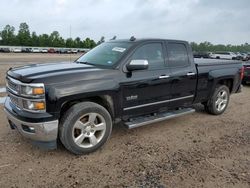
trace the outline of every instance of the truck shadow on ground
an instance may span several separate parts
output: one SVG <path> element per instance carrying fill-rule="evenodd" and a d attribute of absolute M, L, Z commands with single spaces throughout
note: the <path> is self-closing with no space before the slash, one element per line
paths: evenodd
<path fill-rule="evenodd" d="M 194 110 L 195 108 L 195 113 L 203 114 L 207 114 L 207 112 L 205 110 L 204 105 L 200 104 L 196 104 L 194 105 L 193 106 Z"/>
<path fill-rule="evenodd" d="M 111 135 L 109 144 L 112 145 L 119 140 L 118 142 L 123 142 L 120 139 L 122 138 L 125 142 L 128 139 L 137 135 L 141 135 L 145 134 L 149 131 L 153 131 L 154 130 L 157 132 L 155 128 L 164 128 L 163 124 L 168 124 L 167 126 L 169 129 L 176 124 L 174 119 L 167 120 L 156 123 L 154 123 L 134 129 L 129 129 L 122 123 L 115 124 L 113 127 L 112 133 Z M 27 151 L 29 153 L 38 153 L 44 157 L 52 155 L 60 155 L 62 154 L 70 158 L 74 157 L 76 155 L 73 155 L 66 150 L 60 141 L 57 142 L 57 149 L 55 150 L 48 150 L 32 145 L 31 141 L 28 140 L 21 137 L 18 133 L 14 133 L 14 129 L 13 131 L 13 135 L 23 147 L 23 149 Z M 195 113 L 203 114 L 207 114 L 202 104 L 197 104 L 193 106 L 196 111 Z M 95 151 L 92 155 L 96 155 Z M 178 117 L 177 120 L 175 121 L 178 121 Z M 100 154 L 98 151 L 97 153 Z"/>
<path fill-rule="evenodd" d="M 121 139 L 122 138 L 126 140 L 127 139 L 123 137 L 133 137 L 134 135 L 147 133 L 148 131 L 152 131 L 153 129 L 163 127 L 162 123 L 163 124 L 167 123 L 170 130 L 172 126 L 175 126 L 175 121 L 174 119 L 167 120 L 156 123 L 154 123 L 134 129 L 129 129 L 122 123 L 115 124 L 113 127 L 112 133 L 110 138 L 111 142 L 111 145 L 113 145 L 112 142 L 116 142 L 116 141 Z M 64 154 L 70 158 L 74 156 L 66 150 L 60 141 L 58 141 L 57 145 L 57 149 L 49 152 L 45 152 L 50 150 L 43 149 L 36 146 L 30 146 L 26 148 L 29 152 L 33 152 L 31 151 L 34 150 L 39 153 L 43 153 L 44 156 L 49 155 L 57 155 L 56 153 Z M 193 114 L 197 113 L 200 114 L 207 114 L 202 104 L 196 104 L 192 107 L 197 111 Z M 31 144 L 29 141 L 25 139 L 21 139 L 21 143 L 25 145 L 27 144 Z M 91 155 L 95 155 L 96 152 L 95 152 Z"/>
<path fill-rule="evenodd" d="M 250 88 L 250 84 L 248 83 L 249 84 L 244 84 L 243 87 L 245 87 Z"/>

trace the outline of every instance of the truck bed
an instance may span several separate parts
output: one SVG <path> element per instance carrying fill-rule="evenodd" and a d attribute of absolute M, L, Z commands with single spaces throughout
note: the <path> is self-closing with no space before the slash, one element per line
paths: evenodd
<path fill-rule="evenodd" d="M 199 66 L 204 66 L 219 65 L 238 64 L 242 64 L 242 62 L 240 61 L 235 60 L 231 60 L 215 59 L 206 59 L 198 58 L 194 58 L 195 65 L 196 63 Z"/>

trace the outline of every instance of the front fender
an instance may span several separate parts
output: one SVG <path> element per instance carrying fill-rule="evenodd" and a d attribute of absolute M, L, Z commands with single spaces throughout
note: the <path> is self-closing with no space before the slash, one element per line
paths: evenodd
<path fill-rule="evenodd" d="M 59 113 L 63 105 L 67 102 L 81 100 L 87 98 L 99 96 L 102 96 L 109 95 L 107 96 L 118 97 L 116 96 L 119 90 L 119 84 L 115 81 L 112 79 L 106 79 L 104 80 L 99 80 L 83 81 L 79 81 L 72 83 L 60 83 L 62 84 L 55 85 L 49 88 L 47 97 L 48 97 L 47 107 L 47 111 L 52 111 L 55 113 Z"/>

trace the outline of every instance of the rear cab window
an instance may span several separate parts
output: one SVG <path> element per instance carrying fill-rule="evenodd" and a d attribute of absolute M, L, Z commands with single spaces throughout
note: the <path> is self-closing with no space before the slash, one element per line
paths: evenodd
<path fill-rule="evenodd" d="M 183 67 L 188 66 L 190 65 L 188 53 L 187 49 L 185 45 L 186 44 L 180 43 L 169 42 L 168 44 L 167 42 L 167 46 L 168 62 L 168 66 L 171 67 Z"/>

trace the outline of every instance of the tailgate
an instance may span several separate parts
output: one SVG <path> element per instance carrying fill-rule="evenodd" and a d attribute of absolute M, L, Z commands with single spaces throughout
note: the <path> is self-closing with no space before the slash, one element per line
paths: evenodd
<path fill-rule="evenodd" d="M 246 77 L 250 77 L 250 64 L 248 64 L 246 65 L 245 63 L 244 68 L 244 76 Z"/>

